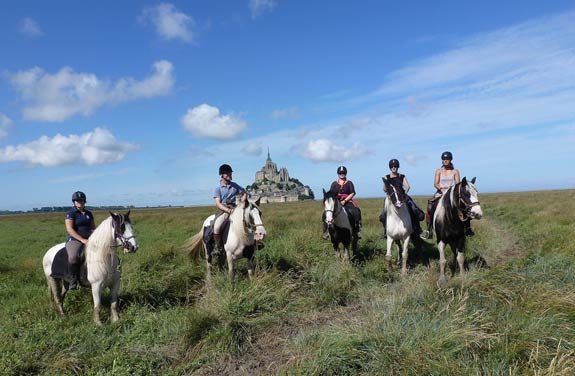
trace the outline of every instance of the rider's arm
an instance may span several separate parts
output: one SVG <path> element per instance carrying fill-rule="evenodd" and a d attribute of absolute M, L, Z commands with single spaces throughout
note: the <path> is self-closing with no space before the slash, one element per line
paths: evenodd
<path fill-rule="evenodd" d="M 66 219 L 65 222 L 66 229 L 69 235 L 73 238 L 85 244 L 87 243 L 87 239 L 84 238 L 74 230 L 74 220 L 72 219 Z"/>
<path fill-rule="evenodd" d="M 440 169 L 437 169 L 435 173 L 434 183 L 434 187 L 438 190 L 441 190 L 440 181 L 440 176 L 441 174 Z"/>
<path fill-rule="evenodd" d="M 344 205 L 348 202 L 351 201 L 356 194 L 354 184 L 350 181 L 347 182 L 350 192 L 342 202 Z"/>
<path fill-rule="evenodd" d="M 220 201 L 222 200 L 218 197 L 216 197 L 215 200 L 216 207 L 224 212 L 229 213 L 227 214 L 231 213 L 232 209 L 229 208 Z"/>
<path fill-rule="evenodd" d="M 459 171 L 456 169 L 454 169 L 454 174 L 453 172 L 454 179 L 454 183 L 456 184 L 460 182 L 461 180 Z"/>
<path fill-rule="evenodd" d="M 406 177 L 404 175 L 403 181 L 403 185 L 405 193 L 408 193 L 410 189 L 410 186 L 408 182 Z"/>

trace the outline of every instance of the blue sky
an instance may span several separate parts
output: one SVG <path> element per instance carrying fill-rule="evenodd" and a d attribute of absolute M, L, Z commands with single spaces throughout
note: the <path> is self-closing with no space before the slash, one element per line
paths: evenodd
<path fill-rule="evenodd" d="M 220 163 L 231 163 L 236 183 L 250 185 L 265 162 L 268 146 L 274 161 L 319 194 L 335 179 L 337 165 L 346 165 L 359 197 L 382 197 L 381 176 L 388 173 L 388 159 L 398 158 L 415 194 L 432 195 L 434 174 L 444 150 L 453 151 L 454 163 L 464 176 L 476 176 L 479 192 L 574 188 L 575 136 L 575 7 L 571 1 L 396 2 L 372 1 L 342 2 L 262 0 L 194 1 L 190 2 L 104 1 L 89 3 L 74 1 L 23 1 L 0 5 L 0 165 L 1 186 L 0 209 L 28 210 L 34 207 L 68 205 L 73 191 L 85 191 L 90 205 L 210 205 Z"/>

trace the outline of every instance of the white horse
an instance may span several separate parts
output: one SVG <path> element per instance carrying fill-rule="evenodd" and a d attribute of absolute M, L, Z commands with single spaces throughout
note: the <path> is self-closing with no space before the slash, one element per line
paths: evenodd
<path fill-rule="evenodd" d="M 244 257 L 248 258 L 248 276 L 252 279 L 255 265 L 254 260 L 254 254 L 258 248 L 258 242 L 262 241 L 267 234 L 262 220 L 261 211 L 259 207 L 260 202 L 259 198 L 253 202 L 246 198 L 236 198 L 237 205 L 233 210 L 229 217 L 229 231 L 226 239 L 223 233 L 225 242 L 224 247 L 230 280 L 232 280 L 234 275 L 233 263 L 240 258 Z M 217 255 L 213 253 L 213 237 L 206 243 L 204 237 L 205 230 L 212 226 L 215 219 L 215 214 L 208 217 L 204 222 L 202 227 L 198 233 L 185 242 L 184 249 L 193 259 L 197 259 L 200 249 L 203 247 L 207 265 L 207 270 L 206 279 L 209 283 L 211 276 L 211 270 L 213 257 L 217 257 L 219 266 L 223 266 L 223 255 Z"/>
<path fill-rule="evenodd" d="M 386 258 L 391 261 L 391 249 L 394 241 L 398 241 L 401 245 L 402 270 L 400 275 L 405 276 L 407 272 L 408 246 L 413 229 L 410 215 L 406 200 L 406 195 L 391 184 L 383 176 L 384 189 L 387 194 L 384 205 L 386 216 L 387 248 Z"/>
<path fill-rule="evenodd" d="M 437 236 L 438 248 L 440 256 L 440 275 L 438 283 L 441 286 L 446 283 L 445 272 L 445 266 L 446 262 L 445 253 L 445 246 L 449 244 L 454 256 L 457 261 L 461 275 L 465 276 L 464 259 L 464 253 L 466 236 L 465 233 L 464 222 L 471 219 L 481 219 L 483 215 L 475 185 L 475 176 L 470 182 L 464 177 L 461 182 L 452 186 L 441 196 L 433 218 L 435 231 Z"/>
<path fill-rule="evenodd" d="M 121 275 L 119 259 L 114 248 L 123 248 L 125 253 L 136 251 L 138 247 L 129 216 L 130 210 L 124 215 L 110 212 L 111 216 L 106 219 L 94 230 L 85 247 L 85 265 L 87 269 L 87 281 L 80 281 L 83 287 L 91 287 L 94 305 L 93 319 L 96 324 L 101 325 L 99 314 L 101 301 L 100 296 L 104 288 L 108 287 L 111 292 L 111 322 L 118 321 L 117 303 L 118 293 L 120 287 Z M 43 267 L 46 277 L 52 301 L 60 315 L 64 315 L 63 304 L 69 285 L 61 278 L 52 276 L 52 265 L 57 254 L 62 250 L 66 253 L 64 242 L 54 246 L 47 251 L 43 259 Z"/>

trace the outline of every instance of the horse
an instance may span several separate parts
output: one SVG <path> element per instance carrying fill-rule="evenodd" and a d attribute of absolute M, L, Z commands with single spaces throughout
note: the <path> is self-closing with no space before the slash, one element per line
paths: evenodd
<path fill-rule="evenodd" d="M 241 195 L 241 198 L 236 198 L 237 205 L 233 210 L 229 217 L 229 230 L 226 237 L 225 230 L 223 234 L 224 247 L 230 281 L 233 280 L 234 274 L 233 262 L 242 257 L 248 258 L 248 276 L 252 280 L 255 266 L 254 254 L 257 249 L 261 249 L 264 246 L 260 242 L 264 239 L 267 233 L 262 220 L 262 214 L 259 207 L 260 203 L 260 197 L 253 202 Z M 213 249 L 213 238 L 211 232 L 215 218 L 215 214 L 208 217 L 203 223 L 202 227 L 198 233 L 185 242 L 184 249 L 192 259 L 197 259 L 200 250 L 203 246 L 207 269 L 206 274 L 206 281 L 210 282 L 212 263 L 215 256 L 221 268 L 224 263 L 223 255 L 214 254 Z"/>
<path fill-rule="evenodd" d="M 387 194 L 384 202 L 384 206 L 386 215 L 387 249 L 386 256 L 387 260 L 391 263 L 391 250 L 394 240 L 400 244 L 401 251 L 402 267 L 401 275 L 404 276 L 407 274 L 408 245 L 413 232 L 413 228 L 409 211 L 406 200 L 407 196 L 404 192 L 398 189 L 383 176 L 384 189 Z"/>
<path fill-rule="evenodd" d="M 468 182 L 465 176 L 460 182 L 452 186 L 441 196 L 434 214 L 433 221 L 434 226 L 437 237 L 438 248 L 440 256 L 440 270 L 439 285 L 444 285 L 446 281 L 445 276 L 445 248 L 448 243 L 458 264 L 461 275 L 465 276 L 464 262 L 465 236 L 464 221 L 471 219 L 481 219 L 483 215 L 475 185 L 475 177 Z"/>
<path fill-rule="evenodd" d="M 330 191 L 326 192 L 324 188 L 323 192 L 324 218 L 327 227 L 334 251 L 339 255 L 339 244 L 342 243 L 344 252 L 343 256 L 345 260 L 349 261 L 356 252 L 358 241 L 358 237 L 351 224 L 348 212 L 347 211 L 337 198 L 337 194 Z M 350 244 L 351 246 L 351 256 L 350 253 Z"/>
<path fill-rule="evenodd" d="M 118 293 L 121 281 L 121 274 L 119 257 L 113 249 L 122 247 L 125 253 L 131 253 L 136 251 L 138 247 L 129 216 L 130 210 L 125 214 L 118 214 L 110 212 L 110 217 L 106 218 L 94 231 L 89 238 L 85 248 L 85 263 L 82 267 L 81 275 L 84 275 L 83 271 L 87 269 L 87 280 L 80 278 L 80 284 L 84 287 L 91 287 L 94 305 L 93 319 L 96 324 L 102 325 L 99 315 L 102 290 L 107 287 L 111 293 L 111 321 L 116 322 L 119 318 L 117 308 Z M 64 281 L 62 277 L 53 274 L 53 265 L 56 258 L 56 265 L 60 259 L 64 259 L 64 263 L 67 268 L 67 253 L 64 242 L 50 248 L 43 257 L 43 268 L 47 281 L 51 299 L 60 315 L 64 316 L 63 303 L 69 288 L 68 283 Z"/>

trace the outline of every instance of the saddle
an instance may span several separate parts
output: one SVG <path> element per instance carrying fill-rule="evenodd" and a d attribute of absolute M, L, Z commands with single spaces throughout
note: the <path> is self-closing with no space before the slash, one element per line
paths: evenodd
<path fill-rule="evenodd" d="M 52 263 L 51 277 L 65 280 L 69 278 L 69 269 L 68 254 L 65 246 L 56 253 L 56 254 Z M 89 286 L 90 284 L 87 278 L 87 269 L 85 259 L 82 254 L 80 271 L 78 281 L 83 286 Z"/>

